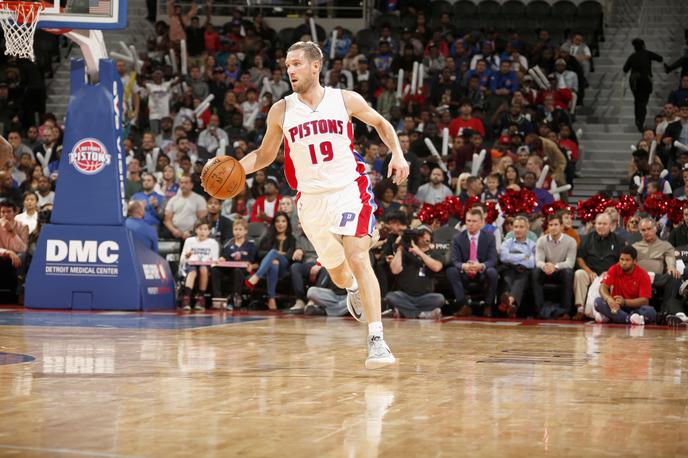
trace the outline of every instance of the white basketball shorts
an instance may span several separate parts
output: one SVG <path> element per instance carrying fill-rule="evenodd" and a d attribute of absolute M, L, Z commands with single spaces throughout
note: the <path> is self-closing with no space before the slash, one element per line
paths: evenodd
<path fill-rule="evenodd" d="M 375 223 L 374 213 L 377 207 L 375 202 L 370 179 L 367 175 L 362 175 L 353 183 L 337 191 L 314 194 L 298 193 L 296 198 L 299 220 L 305 234 L 313 245 L 318 255 L 318 261 L 325 268 L 334 268 L 342 264 L 345 260 L 344 249 L 339 236 L 343 235 L 360 237 L 373 234 Z"/>

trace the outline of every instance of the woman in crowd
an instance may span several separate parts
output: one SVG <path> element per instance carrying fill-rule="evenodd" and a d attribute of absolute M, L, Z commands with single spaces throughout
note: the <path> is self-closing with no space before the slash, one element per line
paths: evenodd
<path fill-rule="evenodd" d="M 390 214 L 398 211 L 401 206 L 402 205 L 394 200 L 398 190 L 397 186 L 389 180 L 384 180 L 378 184 L 374 193 L 377 198 L 376 200 L 380 211 L 380 218 L 383 219 Z"/>
<path fill-rule="evenodd" d="M 174 167 L 170 165 L 164 166 L 162 178 L 159 183 L 158 187 L 155 191 L 164 196 L 167 201 L 176 195 L 179 189 L 179 184 L 176 179 L 176 173 Z"/>
<path fill-rule="evenodd" d="M 277 310 L 276 295 L 276 288 L 278 281 L 289 273 L 289 265 L 295 249 L 295 239 L 292 233 L 291 223 L 287 214 L 279 211 L 272 222 L 268 231 L 261 240 L 258 250 L 258 257 L 261 261 L 258 269 L 250 278 L 246 280 L 245 285 L 249 290 L 254 288 L 261 279 L 265 278 L 267 282 L 268 306 L 270 310 Z"/>
<path fill-rule="evenodd" d="M 505 167 L 504 180 L 504 188 L 507 189 L 511 186 L 516 185 L 520 190 L 521 182 L 518 170 L 514 165 L 509 165 Z"/>
<path fill-rule="evenodd" d="M 26 180 L 20 185 L 19 190 L 23 194 L 32 191 L 36 191 L 38 187 L 38 181 L 41 176 L 43 176 L 43 169 L 42 165 L 37 163 L 33 166 L 30 177 L 27 176 Z"/>

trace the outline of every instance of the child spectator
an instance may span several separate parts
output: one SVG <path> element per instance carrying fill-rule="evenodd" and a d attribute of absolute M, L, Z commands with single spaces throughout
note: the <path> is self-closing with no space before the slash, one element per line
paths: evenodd
<path fill-rule="evenodd" d="M 204 220 L 200 220 L 194 225 L 194 229 L 196 236 L 187 238 L 184 243 L 183 249 L 180 257 L 181 261 L 180 268 L 186 277 L 182 294 L 181 304 L 183 311 L 191 311 L 191 294 L 198 278 L 198 294 L 195 301 L 194 310 L 199 311 L 205 311 L 205 295 L 208 284 L 208 275 L 209 267 L 205 265 L 190 265 L 189 263 L 195 261 L 203 262 L 217 260 L 219 256 L 219 247 L 217 241 L 209 237 L 210 233 L 209 223 Z"/>
<path fill-rule="evenodd" d="M 232 230 L 233 236 L 222 248 L 221 256 L 218 261 L 244 261 L 248 263 L 247 267 L 243 268 L 233 267 L 221 267 L 215 266 L 211 268 L 211 272 L 213 296 L 213 303 L 222 301 L 223 296 L 222 291 L 223 280 L 229 277 L 229 293 L 226 297 L 226 308 L 229 310 L 241 308 L 241 294 L 247 275 L 252 273 L 257 268 L 256 259 L 257 250 L 254 242 L 247 237 L 248 231 L 248 226 L 245 220 L 241 218 L 237 218 L 234 222 Z"/>

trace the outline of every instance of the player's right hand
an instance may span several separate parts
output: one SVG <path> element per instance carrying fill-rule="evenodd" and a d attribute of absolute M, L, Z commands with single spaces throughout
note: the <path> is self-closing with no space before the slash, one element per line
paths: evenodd
<path fill-rule="evenodd" d="M 393 176 L 393 183 L 397 185 L 401 184 L 408 178 L 409 172 L 409 165 L 405 158 L 401 155 L 396 155 L 394 153 L 388 167 L 388 178 Z"/>

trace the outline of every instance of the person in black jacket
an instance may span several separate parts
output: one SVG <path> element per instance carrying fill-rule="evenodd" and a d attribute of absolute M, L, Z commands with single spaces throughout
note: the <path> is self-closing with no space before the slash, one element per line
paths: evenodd
<path fill-rule="evenodd" d="M 668 124 L 664 134 L 664 138 L 670 137 L 672 139 L 672 144 L 671 157 L 678 157 L 679 150 L 673 145 L 673 141 L 678 141 L 686 145 L 688 141 L 688 103 L 685 103 L 679 107 L 678 115 L 679 119 Z"/>
<path fill-rule="evenodd" d="M 258 256 L 261 261 L 258 270 L 245 282 L 245 286 L 250 289 L 254 288 L 260 279 L 267 278 L 268 308 L 272 310 L 277 310 L 276 297 L 276 290 L 277 282 L 282 278 L 286 277 L 289 272 L 289 264 L 295 250 L 296 242 L 292 232 L 291 222 L 288 215 L 283 212 L 278 212 L 272 222 L 268 231 L 260 241 L 258 251 Z"/>
<path fill-rule="evenodd" d="M 632 42 L 635 52 L 629 56 L 623 67 L 623 72 L 628 73 L 630 69 L 629 86 L 634 96 L 635 116 L 635 124 L 641 133 L 643 130 L 649 98 L 652 91 L 652 61 L 663 62 L 663 58 L 654 52 L 648 51 L 645 47 L 645 42 L 639 38 L 635 38 Z"/>
<path fill-rule="evenodd" d="M 685 247 L 688 243 L 688 208 L 685 208 L 682 213 L 683 215 L 683 223 L 675 227 L 671 231 L 668 240 L 671 245 L 676 248 L 681 247 Z"/>

